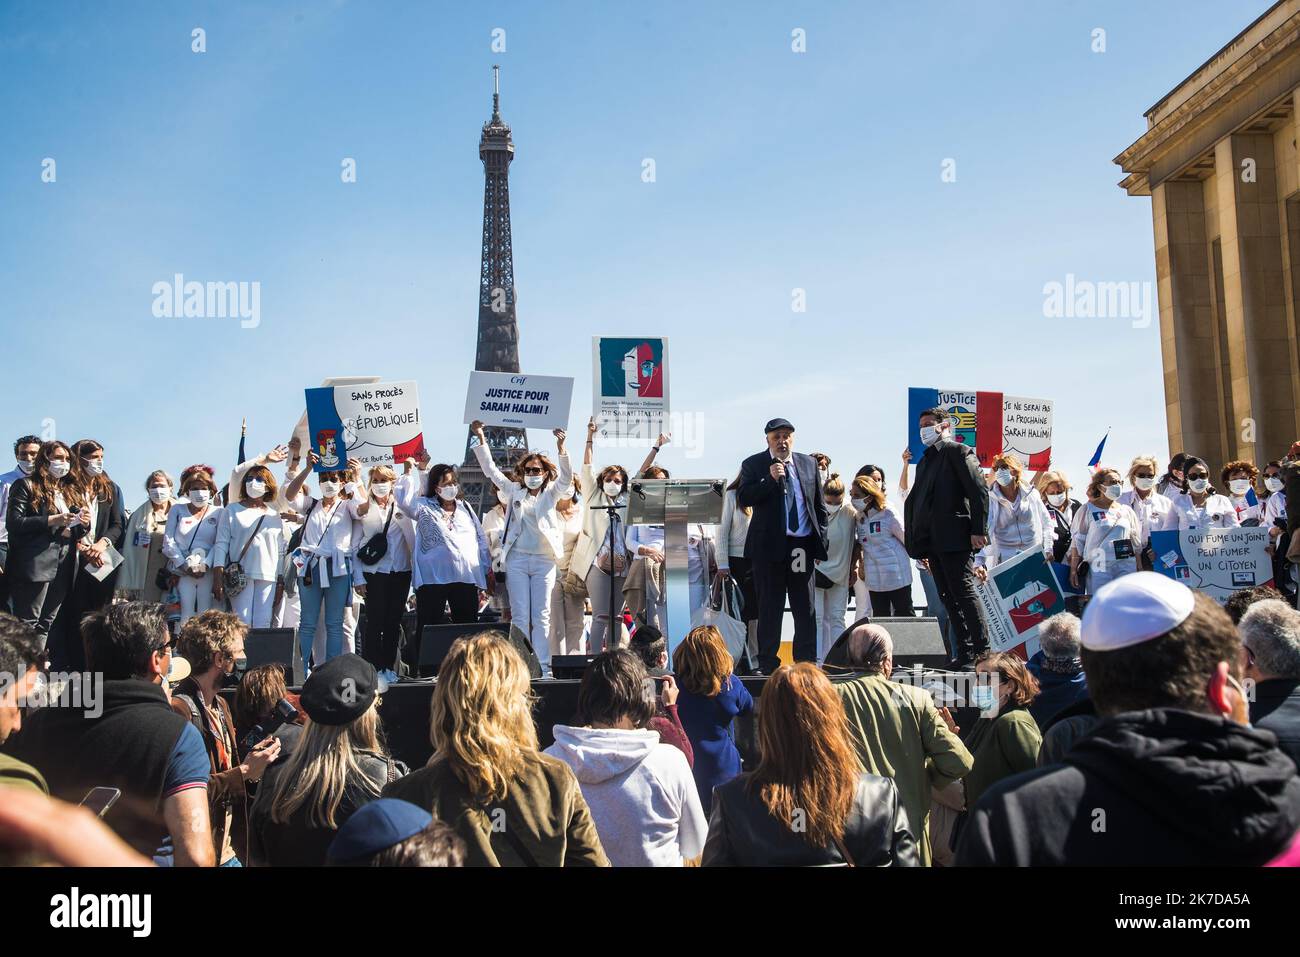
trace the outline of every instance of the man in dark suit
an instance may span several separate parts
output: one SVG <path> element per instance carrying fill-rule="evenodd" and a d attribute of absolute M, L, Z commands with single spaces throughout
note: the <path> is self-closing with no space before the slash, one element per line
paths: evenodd
<path fill-rule="evenodd" d="M 818 464 L 810 455 L 793 452 L 794 427 L 784 418 L 770 420 L 765 427 L 768 449 L 743 460 L 737 497 L 741 505 L 753 509 L 743 557 L 750 559 L 758 606 L 758 669 L 768 675 L 779 666 L 778 654 L 787 594 L 795 626 L 793 649 L 795 661 L 816 660 L 816 627 L 813 608 L 814 562 L 827 558 L 827 516 Z"/>
<path fill-rule="evenodd" d="M 928 447 L 917 464 L 916 477 L 904 508 L 905 545 L 909 556 L 927 562 L 950 620 L 957 647 L 952 650 L 958 667 L 971 665 L 978 654 L 987 649 L 988 643 L 975 599 L 973 553 L 987 545 L 988 489 L 973 448 L 951 438 L 951 419 L 945 410 L 928 408 L 919 415 L 922 442 Z"/>

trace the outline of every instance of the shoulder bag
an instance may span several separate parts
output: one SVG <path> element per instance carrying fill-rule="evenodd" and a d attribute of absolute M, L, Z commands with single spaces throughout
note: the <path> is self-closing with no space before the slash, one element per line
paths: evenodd
<path fill-rule="evenodd" d="M 233 597 L 243 591 L 247 586 L 249 579 L 242 567 L 242 561 L 259 531 L 266 516 L 265 512 L 258 520 L 235 561 L 227 563 L 224 570 L 224 587 L 227 595 Z"/>

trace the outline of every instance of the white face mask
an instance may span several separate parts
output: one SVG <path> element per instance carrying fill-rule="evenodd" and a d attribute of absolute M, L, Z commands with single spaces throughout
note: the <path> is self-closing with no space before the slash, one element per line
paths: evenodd
<path fill-rule="evenodd" d="M 385 497 L 389 495 L 392 489 L 392 483 L 386 482 L 378 482 L 371 485 L 371 490 L 374 495 L 381 497 Z"/>
<path fill-rule="evenodd" d="M 920 435 L 922 443 L 926 446 L 931 446 L 937 442 L 942 436 L 942 430 L 934 426 L 922 426 L 920 429 Z"/>
<path fill-rule="evenodd" d="M 1284 482 L 1279 478 L 1275 476 L 1271 476 L 1265 479 L 1265 487 L 1271 492 L 1276 493 L 1282 491 L 1284 487 Z"/>
<path fill-rule="evenodd" d="M 451 501 L 457 498 L 459 490 L 458 485 L 454 484 L 438 487 L 437 492 L 440 498 L 445 501 Z"/>
<path fill-rule="evenodd" d="M 1060 508 L 1065 502 L 1067 497 L 1065 493 L 1049 493 L 1047 497 L 1049 502 L 1053 507 Z"/>
<path fill-rule="evenodd" d="M 1010 486 L 1012 482 L 1012 474 L 1010 470 L 1005 468 L 1001 468 L 996 471 L 996 480 L 999 485 L 1004 486 Z"/>
<path fill-rule="evenodd" d="M 622 482 L 607 481 L 602 484 L 603 490 L 607 497 L 613 499 L 618 497 L 622 491 Z"/>
<path fill-rule="evenodd" d="M 1244 496 L 1251 486 L 1251 482 L 1246 479 L 1234 479 L 1229 482 L 1229 487 L 1232 493 L 1237 496 Z"/>
<path fill-rule="evenodd" d="M 535 475 L 525 476 L 525 484 L 528 489 L 533 490 L 540 488 L 543 484 L 544 478 L 543 476 Z"/>
<path fill-rule="evenodd" d="M 319 484 L 321 495 L 327 499 L 337 496 L 340 486 L 338 482 L 334 481 L 324 481 Z"/>
<path fill-rule="evenodd" d="M 843 502 L 832 503 L 828 501 L 825 504 L 829 515 L 830 514 L 835 514 L 842 508 Z"/>
<path fill-rule="evenodd" d="M 104 465 L 102 459 L 91 459 L 83 458 L 82 461 L 83 466 L 88 473 L 92 475 L 99 475 L 104 473 Z"/>
<path fill-rule="evenodd" d="M 1156 479 L 1149 477 L 1138 477 L 1133 480 L 1134 487 L 1141 491 L 1150 491 L 1156 485 Z"/>
<path fill-rule="evenodd" d="M 169 487 L 161 487 L 155 486 L 148 489 L 148 494 L 151 501 L 156 504 L 161 504 L 169 500 L 171 496 L 171 491 Z"/>
<path fill-rule="evenodd" d="M 197 506 L 202 506 L 207 505 L 211 498 L 211 492 L 206 489 L 193 489 L 188 492 L 188 497 L 191 504 Z"/>
<path fill-rule="evenodd" d="M 263 497 L 266 491 L 266 485 L 264 481 L 253 479 L 245 482 L 245 493 L 252 499 L 259 500 Z"/>
<path fill-rule="evenodd" d="M 20 459 L 16 463 L 20 472 L 25 475 L 31 475 L 34 469 L 34 462 Z"/>
<path fill-rule="evenodd" d="M 851 499 L 851 503 L 855 510 L 860 511 L 865 511 L 867 503 L 866 499 L 854 497 Z"/>
<path fill-rule="evenodd" d="M 1201 478 L 1189 481 L 1189 487 L 1191 491 L 1199 494 L 1205 492 L 1209 485 L 1209 482 L 1207 478 Z"/>
<path fill-rule="evenodd" d="M 828 479 L 829 475 L 828 469 L 819 469 L 819 475 L 821 480 L 824 485 Z"/>
<path fill-rule="evenodd" d="M 1113 501 L 1117 501 L 1122 493 L 1122 485 L 1118 484 L 1111 484 L 1104 487 L 1103 490 L 1104 494 Z"/>
<path fill-rule="evenodd" d="M 70 469 L 70 462 L 59 460 L 53 460 L 49 462 L 49 472 L 55 478 L 61 478 L 66 476 Z"/>

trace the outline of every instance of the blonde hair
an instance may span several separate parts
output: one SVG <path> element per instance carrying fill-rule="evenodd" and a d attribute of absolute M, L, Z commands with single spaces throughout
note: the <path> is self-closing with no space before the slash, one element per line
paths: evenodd
<path fill-rule="evenodd" d="M 876 509 L 883 511 L 887 503 L 887 498 L 885 493 L 874 479 L 864 475 L 859 475 L 854 480 L 852 488 L 854 492 L 859 493 L 857 497 L 868 499 L 872 501 Z"/>
<path fill-rule="evenodd" d="M 397 477 L 394 469 L 386 465 L 378 465 L 371 468 L 368 473 L 369 481 L 372 486 L 375 482 L 395 482 Z"/>
<path fill-rule="evenodd" d="M 1087 487 L 1087 496 L 1090 500 L 1098 497 L 1103 486 L 1109 484 L 1107 480 L 1109 476 L 1113 475 L 1119 478 L 1121 474 L 1118 469 L 1102 466 L 1092 475 Z"/>
<path fill-rule="evenodd" d="M 430 735 L 435 753 L 428 764 L 446 763 L 455 777 L 466 787 L 472 798 L 482 804 L 506 799 L 511 782 L 523 771 L 527 756 L 538 751 L 538 738 L 533 720 L 529 676 L 525 662 L 512 645 L 493 632 L 484 632 L 454 641 L 441 666 L 432 699 Z"/>
<path fill-rule="evenodd" d="M 310 824 L 315 827 L 336 828 L 339 824 L 337 813 L 350 785 L 358 785 L 372 798 L 378 796 L 380 788 L 361 768 L 359 751 L 382 752 L 378 734 L 377 704 L 373 703 L 365 713 L 346 725 L 326 725 L 308 721 L 299 743 L 288 759 L 283 771 L 279 774 L 271 801 L 270 817 L 274 823 L 286 823 L 297 810 L 306 806 Z"/>
<path fill-rule="evenodd" d="M 1127 478 L 1131 482 L 1135 471 L 1142 466 L 1149 466 L 1152 470 L 1155 476 L 1160 476 L 1160 467 L 1157 461 L 1153 456 L 1139 455 L 1132 460 L 1127 473 Z"/>
<path fill-rule="evenodd" d="M 823 487 L 823 494 L 836 495 L 842 495 L 845 491 L 845 487 L 838 472 L 830 473 Z"/>
<path fill-rule="evenodd" d="M 673 668 L 679 686 L 687 692 L 707 697 L 713 697 L 720 693 L 733 671 L 733 659 L 720 632 L 714 625 L 694 627 L 673 652 Z"/>
<path fill-rule="evenodd" d="M 1013 476 L 1014 483 L 1019 484 L 1022 480 L 1024 469 L 1022 464 L 1016 455 L 1009 453 L 1003 453 L 994 457 L 991 464 L 991 474 L 995 474 L 1000 465 L 1004 466 L 1010 470 Z"/>
<path fill-rule="evenodd" d="M 1046 501 L 1048 487 L 1053 484 L 1060 484 L 1068 498 L 1072 486 L 1063 472 L 1055 470 L 1048 470 L 1039 474 L 1034 484 L 1041 497 Z"/>

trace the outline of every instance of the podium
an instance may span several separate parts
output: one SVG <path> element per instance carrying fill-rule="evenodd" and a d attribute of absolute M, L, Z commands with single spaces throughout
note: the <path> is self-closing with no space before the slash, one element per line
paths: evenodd
<path fill-rule="evenodd" d="M 667 590 L 667 636 L 670 653 L 690 629 L 691 612 L 687 539 L 690 524 L 718 525 L 721 519 L 725 481 L 721 479 L 686 480 L 672 479 L 646 479 L 630 481 L 626 521 L 629 525 L 642 524 L 664 525 L 665 534 L 665 586 Z"/>

